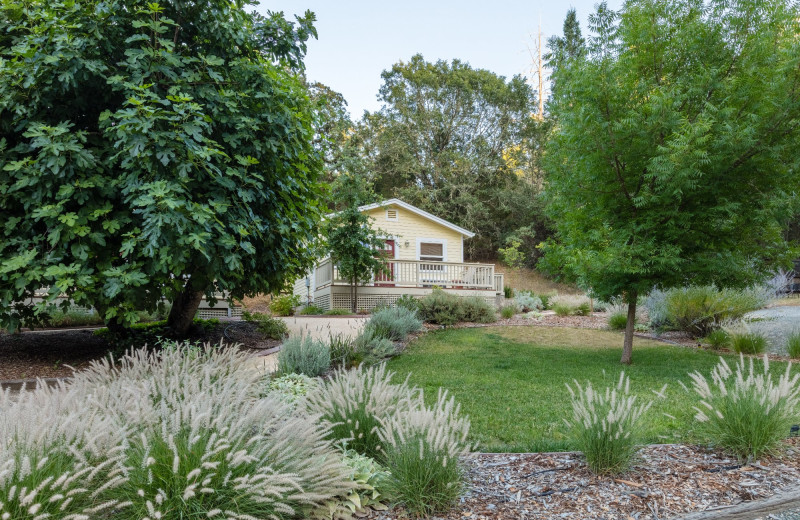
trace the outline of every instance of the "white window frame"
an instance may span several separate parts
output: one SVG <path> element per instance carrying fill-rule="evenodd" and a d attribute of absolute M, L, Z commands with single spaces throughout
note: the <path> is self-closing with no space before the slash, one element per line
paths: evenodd
<path fill-rule="evenodd" d="M 385 214 L 387 222 L 388 221 L 392 221 L 397 222 L 399 219 L 399 212 L 400 211 L 395 208 L 387 208 Z M 390 219 L 389 214 L 390 209 L 395 212 L 395 217 Z"/>
<path fill-rule="evenodd" d="M 431 243 L 442 244 L 443 254 L 442 259 L 440 263 L 444 263 L 447 262 L 447 239 L 431 238 L 418 238 L 416 240 L 416 257 L 417 261 L 421 261 L 421 244 L 426 243 Z M 424 269 L 420 266 L 420 270 L 424 272 L 439 272 L 445 269 L 443 265 L 441 269 Z M 433 264 L 437 261 L 427 261 Z"/>

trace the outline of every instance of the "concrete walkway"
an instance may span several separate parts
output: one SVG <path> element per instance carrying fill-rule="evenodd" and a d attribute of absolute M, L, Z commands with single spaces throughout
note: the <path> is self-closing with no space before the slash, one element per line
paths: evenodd
<path fill-rule="evenodd" d="M 309 335 L 313 338 L 327 343 L 330 337 L 340 335 L 354 339 L 358 335 L 369 317 L 301 316 L 280 318 L 288 325 L 290 336 Z M 252 357 L 252 368 L 266 374 L 274 372 L 277 368 L 277 353 Z"/>

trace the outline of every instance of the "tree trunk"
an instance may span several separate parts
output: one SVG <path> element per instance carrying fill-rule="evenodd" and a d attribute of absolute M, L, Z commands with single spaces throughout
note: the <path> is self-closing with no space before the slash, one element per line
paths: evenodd
<path fill-rule="evenodd" d="M 633 335 L 635 330 L 636 310 L 637 299 L 638 295 L 635 290 L 627 293 L 628 307 L 627 320 L 622 357 L 620 362 L 623 364 L 630 365 L 632 361 Z"/>
<path fill-rule="evenodd" d="M 353 314 L 357 314 L 358 309 L 357 308 L 357 282 L 354 277 L 351 281 L 351 310 Z"/>
<path fill-rule="evenodd" d="M 183 290 L 172 303 L 172 306 L 167 321 L 167 327 L 171 329 L 177 337 L 185 337 L 188 333 L 201 302 L 204 292 L 193 289 L 190 280 L 188 280 Z"/>

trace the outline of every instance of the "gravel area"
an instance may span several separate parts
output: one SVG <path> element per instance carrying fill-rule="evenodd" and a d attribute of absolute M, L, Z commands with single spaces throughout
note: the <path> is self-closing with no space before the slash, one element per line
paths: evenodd
<path fill-rule="evenodd" d="M 785 347 L 788 336 L 794 331 L 800 331 L 800 306 L 778 306 L 759 310 L 746 314 L 745 319 L 749 321 L 748 325 L 752 331 L 762 333 L 767 339 L 770 353 L 781 355 L 788 355 Z"/>
<path fill-rule="evenodd" d="M 733 460 L 699 447 L 678 445 L 649 446 L 642 449 L 638 461 L 631 471 L 617 478 L 597 476 L 588 471 L 580 455 L 575 453 L 508 454 L 476 454 L 467 460 L 468 475 L 468 490 L 457 507 L 439 518 L 450 520 L 461 519 L 556 519 L 637 520 L 662 519 L 714 507 L 767 498 L 782 488 L 796 484 L 800 476 L 800 451 L 794 442 L 787 441 L 790 446 L 784 457 L 741 466 Z M 395 509 L 382 513 L 374 512 L 372 517 L 384 520 L 404 519 L 403 510 Z M 784 515 L 783 520 L 793 518 Z"/>

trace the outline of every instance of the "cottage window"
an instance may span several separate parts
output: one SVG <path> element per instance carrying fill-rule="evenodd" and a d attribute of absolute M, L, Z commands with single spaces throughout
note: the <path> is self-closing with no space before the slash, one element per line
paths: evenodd
<path fill-rule="evenodd" d="M 444 248 L 442 243 L 420 243 L 420 261 L 433 261 L 440 262 L 444 261 Z"/>

